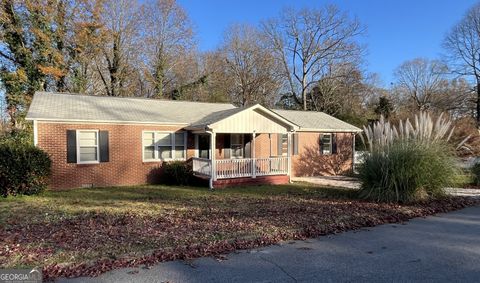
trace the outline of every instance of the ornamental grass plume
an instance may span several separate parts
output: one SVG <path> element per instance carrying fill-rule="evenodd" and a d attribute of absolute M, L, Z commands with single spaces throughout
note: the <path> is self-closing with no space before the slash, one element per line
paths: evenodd
<path fill-rule="evenodd" d="M 359 169 L 359 177 L 362 182 L 360 194 L 363 198 L 376 201 L 405 203 L 418 201 L 427 198 L 433 198 L 443 196 L 444 192 L 443 188 L 454 183 L 458 174 L 455 156 L 455 149 L 449 142 L 454 129 L 450 120 L 441 115 L 435 120 L 427 112 L 421 112 L 414 117 L 412 124 L 409 119 L 399 122 L 397 127 L 393 125 L 383 117 L 377 122 L 364 128 L 364 135 L 363 140 L 370 152 L 366 156 L 363 163 Z M 460 145 L 466 142 L 468 136 Z"/>

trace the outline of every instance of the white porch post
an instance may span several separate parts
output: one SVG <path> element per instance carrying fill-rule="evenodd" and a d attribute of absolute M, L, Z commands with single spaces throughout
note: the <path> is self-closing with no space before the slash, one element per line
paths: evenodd
<path fill-rule="evenodd" d="M 290 131 L 287 134 L 287 162 L 288 170 L 289 182 L 291 182 L 291 165 L 292 147 L 292 135 Z"/>
<path fill-rule="evenodd" d="M 212 131 L 210 134 L 210 153 L 211 167 L 211 171 L 210 184 L 209 184 L 211 189 L 213 189 L 213 181 L 215 181 L 217 180 L 216 171 L 216 160 L 215 156 L 216 150 L 215 151 L 216 145 L 216 133 Z"/>
<path fill-rule="evenodd" d="M 252 177 L 255 178 L 256 178 L 256 166 L 255 147 L 255 139 L 256 137 L 255 130 L 252 134 L 251 152 L 252 164 Z"/>

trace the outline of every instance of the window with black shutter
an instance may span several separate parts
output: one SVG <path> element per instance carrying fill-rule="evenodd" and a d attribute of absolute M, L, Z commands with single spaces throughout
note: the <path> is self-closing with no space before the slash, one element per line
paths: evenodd
<path fill-rule="evenodd" d="M 320 137 L 320 150 L 321 154 L 327 155 L 332 153 L 332 134 L 330 133 L 326 133 L 328 134 L 321 134 Z"/>
<path fill-rule="evenodd" d="M 101 162 L 109 162 L 109 142 L 108 131 L 90 130 L 67 130 L 67 163 L 89 164 L 93 164 Z"/>

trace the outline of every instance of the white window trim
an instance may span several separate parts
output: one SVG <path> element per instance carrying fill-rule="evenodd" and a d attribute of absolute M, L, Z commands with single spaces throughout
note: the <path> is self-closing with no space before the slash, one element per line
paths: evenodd
<path fill-rule="evenodd" d="M 331 155 L 332 153 L 333 148 L 332 137 L 332 133 L 324 133 L 322 136 L 322 148 L 323 147 L 323 138 L 325 136 L 330 136 L 330 149 L 327 151 L 326 152 L 324 148 L 323 148 L 322 149 L 323 156 L 324 155 Z"/>
<path fill-rule="evenodd" d="M 99 130 L 89 129 L 83 129 L 79 130 L 76 130 L 76 150 L 77 164 L 99 164 L 100 162 L 100 155 L 99 136 Z M 80 132 L 95 132 L 96 134 L 97 161 L 81 161 L 80 158 Z"/>
<path fill-rule="evenodd" d="M 230 159 L 241 159 L 245 158 L 245 138 L 244 134 L 230 134 Z M 232 145 L 233 145 L 232 141 L 233 139 L 233 135 L 240 135 L 241 137 L 241 144 L 242 156 L 240 157 L 234 157 L 233 154 Z M 237 143 L 236 145 L 238 145 Z"/>
<path fill-rule="evenodd" d="M 141 153 L 142 155 L 142 162 L 152 162 L 173 161 L 185 161 L 187 152 L 187 131 L 163 131 L 147 130 L 143 130 L 141 135 L 142 143 Z M 157 142 L 157 135 L 162 133 L 167 133 L 172 135 L 171 144 L 171 154 L 172 158 L 159 158 L 158 149 L 159 146 Z M 154 159 L 145 159 L 144 150 L 145 146 L 144 139 L 144 133 L 154 133 Z M 183 133 L 184 137 L 183 152 L 183 158 L 174 158 L 175 152 L 175 134 L 180 134 L 178 133 Z"/>

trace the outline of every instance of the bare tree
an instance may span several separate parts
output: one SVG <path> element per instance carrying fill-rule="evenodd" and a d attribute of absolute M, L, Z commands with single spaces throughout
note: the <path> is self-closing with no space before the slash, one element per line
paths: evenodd
<path fill-rule="evenodd" d="M 232 26 L 226 30 L 223 47 L 221 49 L 225 59 L 227 75 L 231 77 L 234 83 L 229 88 L 229 95 L 233 103 L 242 106 L 248 106 L 257 103 L 272 106 L 274 102 L 281 84 L 276 71 L 278 67 L 274 58 L 261 41 L 261 34 L 255 27 L 248 25 L 241 25 L 237 24 Z"/>
<path fill-rule="evenodd" d="M 282 66 L 282 73 L 287 84 L 286 92 L 293 102 L 306 110 L 308 109 L 307 95 L 316 83 L 328 74 L 330 66 L 345 63 L 351 64 L 359 59 L 362 52 L 361 46 L 357 43 L 356 38 L 363 33 L 363 28 L 356 19 L 351 19 L 334 6 L 329 6 L 319 9 L 285 10 L 279 18 L 269 20 L 263 23 L 263 29 L 271 49 Z"/>
<path fill-rule="evenodd" d="M 442 93 L 443 88 L 446 82 L 447 66 L 436 60 L 430 60 L 422 58 L 416 58 L 416 59 L 404 62 L 395 70 L 394 75 L 396 79 L 395 87 L 399 95 L 403 98 L 412 101 L 417 110 L 424 110 L 428 109 L 437 102 Z"/>
<path fill-rule="evenodd" d="M 367 95 L 365 91 L 366 85 L 364 81 L 364 74 L 356 65 L 341 64 L 330 66 L 327 74 L 319 79 L 314 85 L 311 91 L 308 92 L 308 108 L 317 111 L 321 111 L 336 116 L 351 111 L 357 106 L 361 105 L 363 97 Z"/>
<path fill-rule="evenodd" d="M 144 48 L 145 52 L 145 60 L 147 67 L 147 78 L 153 86 L 154 90 L 154 95 L 158 97 L 163 97 L 166 89 L 172 90 L 188 83 L 184 81 L 176 82 L 177 74 L 182 74 L 189 70 L 184 68 L 187 62 L 193 63 L 196 59 L 192 57 L 192 50 L 195 46 L 192 24 L 183 8 L 174 0 L 155 0 L 148 3 L 144 14 L 145 22 L 144 28 L 145 42 Z M 180 67 L 181 71 L 175 69 Z"/>
<path fill-rule="evenodd" d="M 445 112 L 449 112 L 452 116 L 456 118 L 465 117 L 475 117 L 475 100 L 476 95 L 470 83 L 462 77 L 448 80 L 443 86 L 442 95 L 438 96 L 435 106 L 436 106 L 438 110 Z"/>
<path fill-rule="evenodd" d="M 105 0 L 100 7 L 101 40 L 98 41 L 99 43 L 100 54 L 95 58 L 95 66 L 96 74 L 99 78 L 104 89 L 104 93 L 109 96 L 132 95 L 135 91 L 135 83 L 131 80 L 132 74 L 136 72 L 135 65 L 137 60 L 136 59 L 141 42 L 140 37 L 140 29 L 143 24 L 141 20 L 142 8 L 136 1 L 122 0 Z"/>
<path fill-rule="evenodd" d="M 235 85 L 232 77 L 228 75 L 228 67 L 225 63 L 225 55 L 222 51 L 217 49 L 217 50 L 201 54 L 200 59 L 200 67 L 202 76 L 205 78 L 205 84 L 200 87 L 197 92 L 198 94 L 198 99 L 202 101 L 215 102 L 229 102 L 230 98 L 228 94 L 232 85 Z"/>
<path fill-rule="evenodd" d="M 476 93 L 476 117 L 477 125 L 480 129 L 480 3 L 474 6 L 468 11 L 460 22 L 455 25 L 447 35 L 444 41 L 444 47 L 448 53 L 448 58 L 451 64 L 451 68 L 458 74 L 467 77 L 472 78 L 475 85 Z"/>

